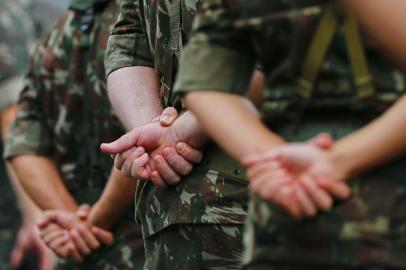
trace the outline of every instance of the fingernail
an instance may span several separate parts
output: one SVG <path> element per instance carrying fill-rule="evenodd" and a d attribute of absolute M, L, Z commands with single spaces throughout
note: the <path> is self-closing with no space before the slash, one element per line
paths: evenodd
<path fill-rule="evenodd" d="M 184 147 L 183 144 L 184 143 L 177 143 L 176 146 L 177 151 L 182 151 Z"/>
<path fill-rule="evenodd" d="M 168 123 L 170 121 L 170 117 L 168 115 L 164 115 L 161 117 L 161 121 L 166 122 L 164 123 Z"/>

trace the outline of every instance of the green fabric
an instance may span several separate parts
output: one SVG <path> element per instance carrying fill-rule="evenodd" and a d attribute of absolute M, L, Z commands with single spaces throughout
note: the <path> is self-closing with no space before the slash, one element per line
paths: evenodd
<path fill-rule="evenodd" d="M 248 58 L 260 61 L 268 77 L 268 84 L 264 92 L 265 100 L 263 118 L 275 132 L 290 142 L 303 142 L 322 132 L 327 132 L 337 139 L 365 125 L 406 93 L 405 78 L 367 38 L 362 37 L 365 48 L 353 46 L 358 35 L 354 30 L 352 22 L 335 32 L 318 71 L 312 95 L 307 100 L 297 95 L 297 81 L 301 74 L 306 55 L 327 1 L 305 1 L 301 0 L 275 1 L 254 1 L 258 8 L 271 12 L 259 17 L 257 13 L 249 14 L 244 10 L 241 18 L 234 15 L 238 5 L 231 7 L 222 0 L 206 0 L 200 14 L 196 21 L 194 31 L 184 50 L 184 56 L 181 60 L 179 74 L 180 81 L 175 90 L 183 91 L 204 90 L 210 84 L 208 76 L 198 76 L 201 67 L 207 68 L 206 60 L 216 68 L 229 56 L 236 52 L 232 62 Z M 251 200 L 245 235 L 245 249 L 244 263 L 248 269 L 297 269 L 289 267 L 297 266 L 312 269 L 375 269 L 386 268 L 403 269 L 406 265 L 406 232 L 404 224 L 406 204 L 405 177 L 406 158 L 402 157 L 388 164 L 356 178 L 351 182 L 352 197 L 344 202 L 337 202 L 331 211 L 301 222 L 294 220 L 281 209 L 258 198 Z M 368 62 L 368 69 L 376 92 L 372 99 L 360 98 L 358 85 L 354 84 L 354 74 L 366 74 L 365 70 L 359 73 L 359 67 L 367 63 L 347 57 L 364 51 Z M 222 74 L 237 74 L 242 77 L 249 76 L 253 69 L 224 64 Z M 199 49 L 207 56 L 221 50 L 225 51 L 223 57 L 199 57 Z M 231 84 L 231 75 L 216 83 L 220 87 Z M 229 88 L 228 92 L 242 95 L 241 88 Z M 193 78 L 182 85 L 182 78 Z M 211 90 L 228 91 L 225 87 Z M 350 40 L 351 46 L 346 45 Z"/>
<path fill-rule="evenodd" d="M 105 9 L 95 14 L 93 26 L 87 31 L 82 31 L 82 20 L 87 14 L 71 10 L 67 11 L 57 24 L 38 44 L 31 59 L 31 63 L 19 101 L 19 111 L 6 146 L 5 157 L 10 158 L 20 155 L 30 154 L 47 157 L 55 163 L 67 189 L 79 203 L 94 203 L 105 187 L 113 166 L 113 161 L 109 155 L 102 154 L 98 148 L 101 143 L 115 140 L 123 134 L 124 130 L 113 111 L 108 99 L 103 61 L 109 33 L 115 22 L 119 9 L 118 1 L 111 1 Z M 103 270 L 118 269 L 142 269 L 144 258 L 143 242 L 139 227 L 134 223 L 134 208 L 129 206 L 123 218 L 118 221 L 112 229 L 115 239 L 114 245 L 99 250 L 85 260 L 84 264 L 80 265 L 64 262 L 59 263 L 57 269 L 99 269 Z M 133 217 L 130 223 L 126 220 L 129 216 Z"/>
<path fill-rule="evenodd" d="M 95 0 L 70 0 L 69 7 L 69 8 L 74 9 L 80 11 L 91 11 L 93 7 Z"/>
<path fill-rule="evenodd" d="M 222 153 L 220 162 L 225 162 L 223 157 L 227 159 L 228 168 L 219 170 L 217 162 L 217 154 L 221 151 L 215 147 L 204 153 L 205 161 L 194 167 L 192 173 L 182 178 L 178 185 L 162 189 L 156 187 L 149 181 L 139 183 L 137 190 L 136 204 L 137 220 L 142 226 L 145 239 L 157 236 L 168 227 L 175 224 L 187 224 L 192 227 L 197 224 L 206 224 L 212 226 L 231 224 L 242 224 L 246 218 L 247 198 L 247 183 L 244 179 L 244 173 L 238 163 Z M 108 73 L 126 66 L 142 66 L 155 67 L 161 83 L 160 96 L 164 105 L 172 104 L 171 99 L 171 93 L 178 66 L 178 57 L 183 45 L 187 43 L 194 17 L 198 12 L 202 4 L 200 0 L 159 1 L 122 0 L 120 16 L 110 36 L 105 61 Z M 187 247 L 178 250 L 180 254 L 188 252 Z M 178 19 L 172 16 L 181 16 Z"/>
<path fill-rule="evenodd" d="M 236 270 L 240 269 L 240 258 L 242 251 L 242 242 L 243 224 L 227 225 L 189 224 L 177 224 L 168 227 L 161 232 L 145 240 L 146 260 L 145 269 L 152 270 L 170 269 L 174 270 L 197 269 L 213 269 Z"/>

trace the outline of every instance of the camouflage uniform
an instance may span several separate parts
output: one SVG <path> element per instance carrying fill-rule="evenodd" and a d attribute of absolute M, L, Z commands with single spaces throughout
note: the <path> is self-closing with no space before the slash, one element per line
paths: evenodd
<path fill-rule="evenodd" d="M 332 43 L 322 63 L 313 91 L 307 96 L 302 94 L 302 85 L 297 82 L 303 75 L 305 59 L 319 20 L 329 6 L 328 1 L 307 1 L 299 0 L 277 1 L 236 1 L 207 0 L 202 16 L 197 19 L 196 28 L 182 56 L 179 75 L 175 90 L 184 93 L 188 91 L 213 89 L 226 92 L 243 93 L 247 86 L 256 60 L 260 59 L 269 78 L 268 90 L 264 91 L 266 99 L 263 110 L 263 117 L 272 129 L 288 141 L 304 141 L 322 132 L 328 132 L 338 139 L 368 123 L 406 92 L 405 87 L 405 77 L 384 59 L 367 36 L 363 36 L 364 48 L 368 61 L 370 80 L 364 81 L 365 85 L 357 85 L 354 81 L 354 72 L 351 68 L 353 58 L 347 56 L 350 45 L 346 45 L 344 28 L 340 28 L 333 35 Z M 299 222 L 294 220 L 283 210 L 254 196 L 250 203 L 245 236 L 245 252 L 244 261 L 245 269 L 270 269 L 281 270 L 296 269 L 406 269 L 405 242 L 406 194 L 404 169 L 406 164 L 404 156 L 355 178 L 350 183 L 353 193 L 350 199 L 342 203 L 337 202 L 328 213 L 321 213 L 317 217 Z M 367 88 L 371 90 L 372 85 L 374 90 L 366 97 L 360 93 Z"/>
<path fill-rule="evenodd" d="M 0 115 L 6 107 L 13 105 L 16 101 L 22 85 L 22 75 L 28 62 L 28 50 L 35 37 L 35 32 L 33 28 L 33 19 L 18 1 L 13 1 L 1 0 L 0 3 L 0 102 Z M 13 247 L 15 234 L 20 222 L 20 217 L 15 198 L 7 176 L 4 162 L 0 161 L 0 190 L 1 194 L 0 198 L 0 270 L 8 269 L 8 264 L 10 252 Z M 0 139 L 0 150 L 2 153 L 3 147 Z"/>
<path fill-rule="evenodd" d="M 246 217 L 247 201 L 247 184 L 240 166 L 213 145 L 205 153 L 205 161 L 196 166 L 191 174 L 183 178 L 179 185 L 161 189 L 155 187 L 148 181 L 139 184 L 136 202 L 138 206 L 136 210 L 138 219 L 141 224 L 145 241 L 146 257 L 145 269 L 238 269 L 242 247 L 242 225 Z M 200 6 L 199 0 L 154 1 L 122 0 L 121 5 L 121 13 L 117 24 L 110 37 L 106 61 L 107 74 L 122 67 L 143 66 L 155 68 L 161 82 L 161 98 L 164 106 L 176 104 L 171 95 L 173 80 L 176 73 L 178 60 L 183 44 L 187 41 L 193 18 Z"/>
<path fill-rule="evenodd" d="M 110 174 L 113 164 L 109 155 L 102 155 L 99 150 L 99 145 L 103 142 L 114 140 L 124 132 L 109 103 L 106 90 L 105 72 L 103 64 L 108 35 L 119 11 L 117 1 L 71 1 L 70 9 L 38 45 L 33 55 L 23 91 L 19 101 L 19 111 L 5 150 L 6 158 L 29 154 L 47 157 L 55 161 L 66 186 L 77 202 L 93 204 L 100 196 Z M 132 219 L 133 209 L 128 209 L 124 216 L 111 228 L 115 236 L 115 241 L 112 247 L 103 247 L 86 259 L 84 264 L 79 265 L 60 260 L 56 269 L 141 269 L 144 263 L 143 243 L 140 229 Z"/>

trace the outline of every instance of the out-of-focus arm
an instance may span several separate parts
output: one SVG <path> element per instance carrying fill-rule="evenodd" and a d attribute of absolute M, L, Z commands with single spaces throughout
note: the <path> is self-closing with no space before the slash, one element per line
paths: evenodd
<path fill-rule="evenodd" d="M 386 51 L 390 55 L 392 60 L 395 61 L 406 71 L 406 55 L 405 50 L 406 40 L 406 36 L 404 28 L 405 22 L 404 10 L 406 10 L 406 2 L 402 0 L 395 0 L 385 3 L 384 1 L 374 0 L 363 0 L 357 1 L 345 0 L 344 2 L 352 9 L 361 23 L 361 24 L 368 33 L 371 36 L 380 43 L 380 44 Z"/>
<path fill-rule="evenodd" d="M 109 229 L 121 216 L 130 206 L 134 200 L 134 196 L 136 189 L 136 180 L 128 178 L 124 176 L 117 170 L 113 169 L 108 182 L 105 188 L 103 193 L 98 201 L 93 206 L 88 219 L 89 222 L 94 225 L 104 229 Z"/>

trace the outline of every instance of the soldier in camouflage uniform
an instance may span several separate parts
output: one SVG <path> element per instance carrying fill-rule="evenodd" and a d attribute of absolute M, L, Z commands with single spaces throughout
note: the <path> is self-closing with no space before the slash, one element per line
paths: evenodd
<path fill-rule="evenodd" d="M 0 41 L 0 126 L 2 136 L 0 142 L 0 153 L 3 149 L 3 142 L 12 120 L 8 116 L 14 115 L 12 108 L 16 101 L 20 90 L 22 87 L 22 80 L 23 73 L 28 62 L 28 52 L 30 45 L 32 45 L 36 36 L 36 32 L 33 26 L 33 19 L 18 1 L 10 1 L 2 0 L 0 3 L 0 30 L 1 32 Z M 9 257 L 14 244 L 14 240 L 17 230 L 20 225 L 20 217 L 15 198 L 6 174 L 5 164 L 0 161 L 0 188 L 1 192 L 0 209 L 0 269 L 8 269 Z"/>
<path fill-rule="evenodd" d="M 245 235 L 245 269 L 406 269 L 404 222 L 405 218 L 404 169 L 406 165 L 404 136 L 405 92 L 405 77 L 378 51 L 377 41 L 360 34 L 354 17 L 332 1 L 226 1 L 208 0 L 201 17 L 197 21 L 195 31 L 182 56 L 176 90 L 185 95 L 186 106 L 195 113 L 216 141 L 237 158 L 244 158 L 245 164 L 251 166 L 248 172 L 251 190 L 261 196 L 252 196 Z M 267 132 L 255 117 L 238 119 L 244 109 L 237 106 L 230 95 L 207 93 L 211 90 L 242 94 L 255 63 L 259 58 L 270 79 L 265 94 L 263 118 L 271 129 Z M 353 195 L 345 201 L 332 204 L 333 195 L 325 183 L 337 184 L 347 180 Z M 328 132 L 337 142 L 325 148 L 308 143 L 282 145 L 286 142 L 303 142 L 322 132 Z M 322 192 L 324 203 L 312 196 Z M 315 216 L 317 208 L 328 210 Z M 299 221 L 288 214 L 308 219 Z M 307 197 L 307 207 L 299 193 Z M 227 124 L 222 118 L 233 122 L 233 126 Z M 236 65 L 224 65 L 225 60 Z M 388 158 L 393 160 L 382 165 Z M 240 131 L 243 126 L 249 131 Z M 387 110 L 395 101 L 399 102 Z M 292 209 L 293 204 L 300 207 Z"/>
<path fill-rule="evenodd" d="M 93 204 L 99 199 L 108 180 L 112 181 L 112 161 L 109 156 L 99 154 L 99 143 L 114 139 L 123 134 L 123 129 L 114 114 L 107 98 L 103 61 L 109 32 L 116 18 L 118 10 L 117 1 L 89 1 L 71 1 L 70 9 L 38 45 L 32 57 L 30 68 L 25 81 L 25 86 L 19 101 L 19 111 L 6 147 L 5 155 L 16 170 L 20 179 L 24 178 L 24 167 L 19 166 L 18 160 L 28 156 L 43 157 L 56 166 L 59 175 L 71 197 L 73 208 L 82 203 Z M 131 218 L 134 210 L 130 208 L 114 212 L 125 212 L 113 225 L 111 229 L 115 238 L 112 246 L 102 247 L 87 257 L 82 265 L 60 259 L 55 269 L 141 269 L 144 263 L 143 243 L 140 231 Z M 33 199 L 43 209 L 55 208 L 55 205 L 45 206 L 41 198 L 52 196 L 46 194 L 46 187 L 38 187 L 44 190 L 43 196 L 24 186 Z M 122 176 L 119 180 L 135 187 L 135 183 Z M 114 222 L 114 217 L 105 217 L 105 223 Z M 89 215 L 89 221 L 96 206 L 96 203 Z M 132 194 L 130 193 L 129 203 L 131 204 Z"/>
<path fill-rule="evenodd" d="M 242 229 L 246 214 L 247 200 L 247 184 L 240 166 L 211 143 L 204 153 L 204 161 L 194 168 L 189 175 L 180 177 L 178 184 L 162 189 L 153 185 L 152 181 L 140 182 L 136 199 L 137 209 L 137 217 L 142 226 L 146 251 L 146 269 L 238 269 L 242 247 Z M 136 68 L 143 67 L 148 68 L 159 81 L 155 81 L 155 85 L 146 87 L 150 91 L 157 91 L 162 102 L 161 107 L 179 105 L 171 93 L 173 79 L 176 74 L 178 60 L 183 46 L 187 41 L 193 18 L 200 7 L 200 1 L 151 1 L 123 0 L 121 4 L 121 13 L 115 28 L 111 34 L 105 63 L 109 81 L 113 85 L 124 80 L 118 78 L 128 70 L 146 70 Z M 111 91 L 113 106 L 126 84 L 122 82 L 123 86 Z M 186 112 L 180 116 L 174 126 L 190 115 Z M 126 107 L 125 101 L 121 104 L 116 104 L 115 108 L 119 111 Z M 185 125 L 181 131 L 184 135 L 192 125 Z M 129 110 L 123 114 L 130 115 L 137 114 Z M 129 129 L 134 128 L 136 124 L 126 124 Z M 118 151 L 107 150 L 103 147 L 105 151 L 116 153 Z M 135 88 L 144 83 L 134 84 Z M 127 92 L 136 91 L 127 88 Z M 130 76 L 137 77 L 137 72 Z"/>

